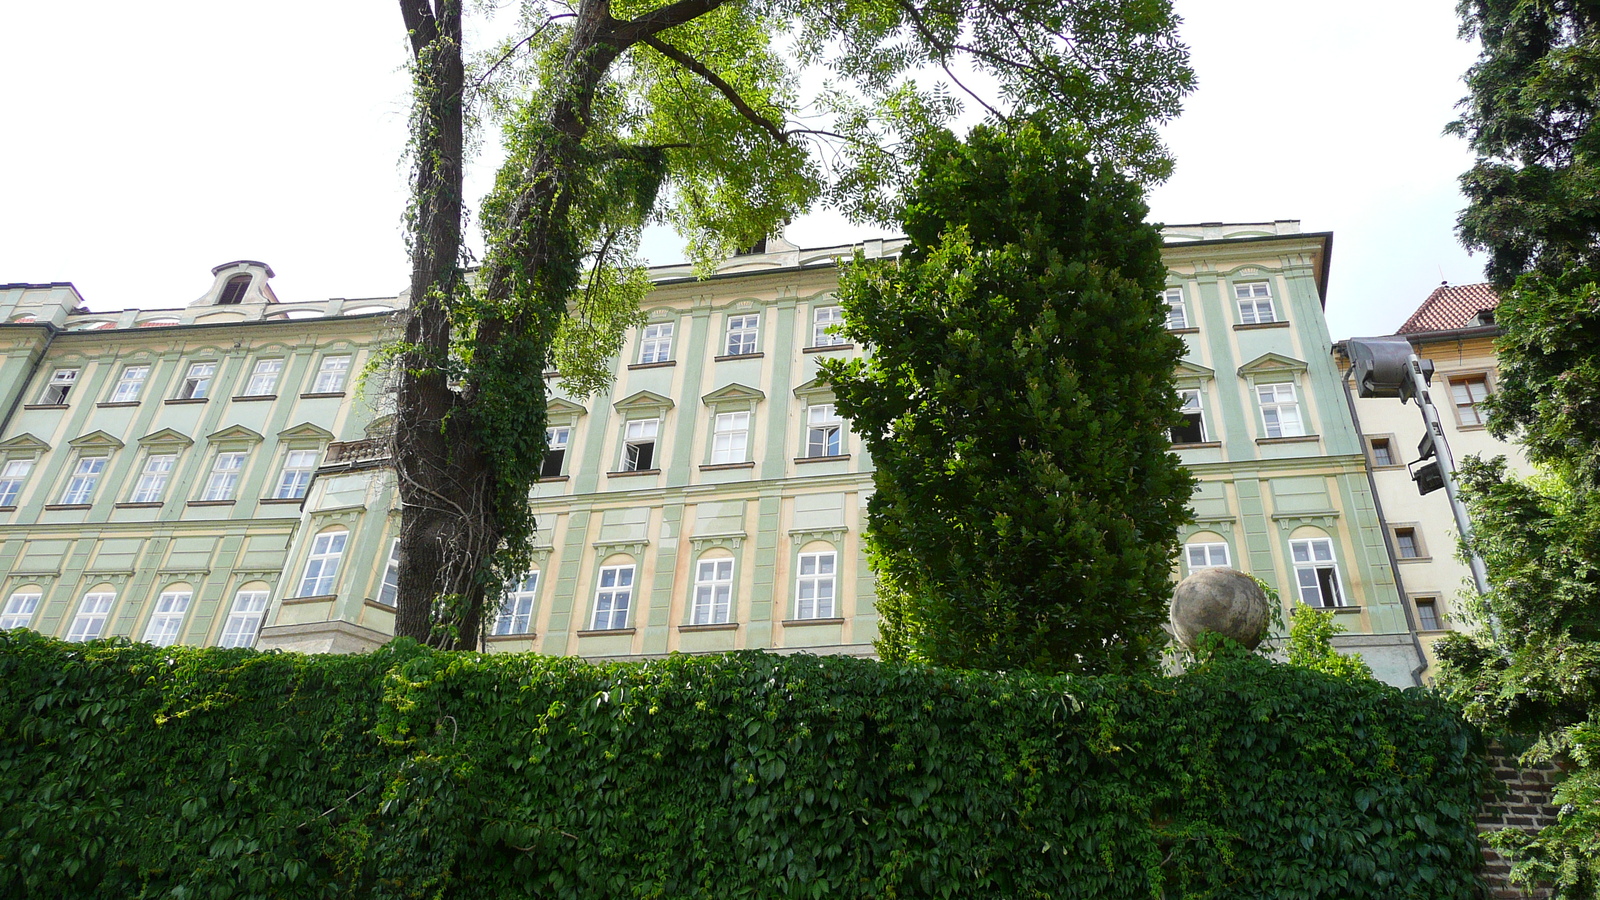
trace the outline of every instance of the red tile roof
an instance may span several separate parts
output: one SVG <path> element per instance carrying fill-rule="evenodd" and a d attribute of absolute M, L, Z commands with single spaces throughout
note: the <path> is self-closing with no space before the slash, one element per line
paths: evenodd
<path fill-rule="evenodd" d="M 1487 283 L 1455 286 L 1444 284 L 1434 290 L 1419 308 L 1397 330 L 1396 334 L 1410 334 L 1458 329 L 1479 325 L 1478 313 L 1495 308 L 1500 299 Z"/>

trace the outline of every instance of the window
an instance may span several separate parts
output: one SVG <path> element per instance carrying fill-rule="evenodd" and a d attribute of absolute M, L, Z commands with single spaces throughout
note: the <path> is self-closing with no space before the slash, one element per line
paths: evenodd
<path fill-rule="evenodd" d="M 398 586 L 399 552 L 399 539 L 395 538 L 392 542 L 376 602 L 386 606 L 393 607 L 397 606 Z"/>
<path fill-rule="evenodd" d="M 203 501 L 222 501 L 234 499 L 239 480 L 247 454 L 243 452 L 222 452 L 217 455 L 202 498 Z"/>
<path fill-rule="evenodd" d="M 1182 403 L 1180 411 L 1185 421 L 1183 425 L 1173 428 L 1170 433 L 1171 443 L 1176 444 L 1188 444 L 1203 443 L 1207 440 L 1203 414 L 1201 392 L 1197 390 L 1178 390 Z"/>
<path fill-rule="evenodd" d="M 68 632 L 66 641 L 84 641 L 97 639 L 103 631 L 116 596 L 114 592 L 90 592 L 84 596 L 77 614 Z"/>
<path fill-rule="evenodd" d="M 842 455 L 842 421 L 837 415 L 833 404 L 812 405 L 807 408 L 807 432 L 806 457 L 822 457 Z"/>
<path fill-rule="evenodd" d="M 138 400 L 151 368 L 147 365 L 130 366 L 124 368 L 115 386 L 109 402 L 116 403 L 130 403 Z"/>
<path fill-rule="evenodd" d="M 1433 631 L 1442 630 L 1443 627 L 1436 598 L 1430 597 L 1426 598 L 1415 598 L 1414 602 L 1418 617 L 1418 628 L 1422 631 Z"/>
<path fill-rule="evenodd" d="M 219 305 L 232 305 L 241 303 L 244 295 L 251 281 L 251 276 L 247 274 L 240 274 L 232 277 L 227 281 L 217 303 Z"/>
<path fill-rule="evenodd" d="M 264 590 L 240 590 L 236 594 L 233 606 L 218 643 L 222 647 L 247 647 L 252 646 L 261 625 L 268 598 L 268 592 Z"/>
<path fill-rule="evenodd" d="M 728 318 L 726 350 L 726 355 L 731 356 L 754 354 L 757 349 L 759 314 L 738 315 Z"/>
<path fill-rule="evenodd" d="M 298 595 L 302 597 L 322 596 L 332 594 L 342 555 L 349 535 L 348 531 L 340 529 L 323 532 L 315 536 L 299 588 Z"/>
<path fill-rule="evenodd" d="M 36 592 L 16 591 L 8 598 L 3 610 L 0 610 L 0 630 L 29 627 L 42 595 Z"/>
<path fill-rule="evenodd" d="M 1235 284 L 1235 292 L 1240 314 L 1240 321 L 1244 324 L 1259 324 L 1275 322 L 1276 318 L 1268 285 L 1265 281 Z"/>
<path fill-rule="evenodd" d="M 540 478 L 561 477 L 566 452 L 570 441 L 571 428 L 567 426 L 560 426 L 547 429 L 547 449 L 541 465 Z"/>
<path fill-rule="evenodd" d="M 312 393 L 338 393 L 343 392 L 352 357 L 345 355 L 324 357 L 313 385 Z"/>
<path fill-rule="evenodd" d="M 186 590 L 175 590 L 161 593 L 158 598 L 155 609 L 149 621 L 143 638 L 144 642 L 158 646 L 168 646 L 176 641 L 192 596 L 191 592 Z"/>
<path fill-rule="evenodd" d="M 750 411 L 717 414 L 715 418 L 711 463 L 715 464 L 736 463 L 747 461 Z"/>
<path fill-rule="evenodd" d="M 847 343 L 847 338 L 833 326 L 842 326 L 844 320 L 841 306 L 818 307 L 814 313 L 812 346 L 817 347 L 839 346 Z"/>
<path fill-rule="evenodd" d="M 641 335 L 640 364 L 646 364 L 670 361 L 674 327 L 674 323 L 659 323 L 646 326 Z"/>
<path fill-rule="evenodd" d="M 1486 379 L 1484 375 L 1449 378 L 1451 394 L 1456 410 L 1459 424 L 1463 426 L 1476 426 L 1484 424 L 1486 417 L 1482 404 L 1488 395 Z"/>
<path fill-rule="evenodd" d="M 154 503 L 163 501 L 165 489 L 176 461 L 176 454 L 155 454 L 147 457 L 145 463 L 130 499 L 134 503 Z"/>
<path fill-rule="evenodd" d="M 539 573 L 535 571 L 507 583 L 504 588 L 500 607 L 491 631 L 493 635 L 527 634 L 531 631 L 531 616 L 537 592 Z"/>
<path fill-rule="evenodd" d="M 1370 443 L 1373 465 L 1379 467 L 1396 465 L 1392 442 L 1390 438 L 1371 438 Z"/>
<path fill-rule="evenodd" d="M 1191 573 L 1210 568 L 1226 568 L 1230 565 L 1228 544 L 1224 543 L 1214 543 L 1197 542 L 1186 544 L 1185 549 L 1188 568 Z"/>
<path fill-rule="evenodd" d="M 1290 541 L 1291 554 L 1294 564 L 1301 603 L 1317 608 L 1335 608 L 1345 606 L 1334 556 L 1331 539 L 1325 538 Z"/>
<path fill-rule="evenodd" d="M 728 623 L 730 619 L 733 562 L 731 558 L 703 560 L 698 562 L 694 596 L 691 615 L 691 625 Z"/>
<path fill-rule="evenodd" d="M 262 359 L 257 361 L 248 380 L 244 396 L 269 396 L 275 392 L 277 382 L 282 371 L 284 361 L 280 359 Z"/>
<path fill-rule="evenodd" d="M 54 371 L 39 400 L 39 405 L 64 405 L 78 377 L 79 370 L 74 368 L 58 369 Z"/>
<path fill-rule="evenodd" d="M 659 428 L 659 419 L 629 421 L 626 425 L 624 448 L 621 471 L 645 471 L 653 468 L 655 461 L 655 446 Z"/>
<path fill-rule="evenodd" d="M 800 553 L 798 570 L 796 619 L 832 618 L 835 614 L 834 602 L 835 592 L 836 554 L 833 550 L 822 552 Z"/>
<path fill-rule="evenodd" d="M 1167 306 L 1166 328 L 1170 330 L 1184 329 L 1188 326 L 1182 288 L 1168 288 L 1164 294 L 1164 300 Z"/>
<path fill-rule="evenodd" d="M 90 503 L 99 478 L 103 472 L 107 461 L 107 457 L 80 457 L 59 502 L 63 505 L 82 505 Z"/>
<path fill-rule="evenodd" d="M 215 363 L 196 363 L 191 365 L 180 389 L 177 399 L 203 399 L 207 397 L 217 367 Z"/>
<path fill-rule="evenodd" d="M 1421 549 L 1421 543 L 1414 527 L 1400 527 L 1395 529 L 1396 548 L 1398 556 L 1403 559 L 1418 559 L 1424 556 Z"/>
<path fill-rule="evenodd" d="M 626 629 L 634 575 L 634 565 L 603 566 L 600 570 L 599 586 L 597 590 L 593 626 L 594 630 Z"/>
<path fill-rule="evenodd" d="M 1285 384 L 1260 385 L 1256 387 L 1266 436 L 1271 438 L 1300 436 L 1304 434 L 1294 384 Z"/>
<path fill-rule="evenodd" d="M 290 450 L 286 454 L 278 485 L 274 495 L 275 499 L 296 499 L 304 497 L 317 464 L 318 453 L 314 450 Z"/>
<path fill-rule="evenodd" d="M 15 459 L 6 461 L 0 471 L 0 507 L 14 506 L 22 487 L 31 471 L 33 459 Z"/>

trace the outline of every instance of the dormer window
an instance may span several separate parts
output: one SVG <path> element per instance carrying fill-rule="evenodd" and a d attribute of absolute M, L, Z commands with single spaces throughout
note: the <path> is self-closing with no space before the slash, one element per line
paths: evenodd
<path fill-rule="evenodd" d="M 240 274 L 230 278 L 226 283 L 217 303 L 219 305 L 236 305 L 241 303 L 244 295 L 249 286 L 251 279 L 250 274 Z"/>

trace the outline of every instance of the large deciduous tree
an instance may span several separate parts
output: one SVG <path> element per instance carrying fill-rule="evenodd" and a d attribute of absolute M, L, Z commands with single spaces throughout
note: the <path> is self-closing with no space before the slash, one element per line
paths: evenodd
<path fill-rule="evenodd" d="M 839 405 L 874 457 L 876 490 L 869 504 L 869 550 L 877 575 L 883 656 L 971 668 L 1098 673 L 1137 670 L 1152 665 L 1161 646 L 1178 527 L 1186 520 L 1194 481 L 1170 451 L 1169 428 L 1179 423 L 1173 374 L 1184 344 L 1166 330 L 1160 234 L 1145 218 L 1142 188 L 1095 159 L 1076 134 L 1026 124 L 1012 129 L 977 127 L 965 144 L 948 137 L 936 143 L 906 201 L 907 244 L 898 261 L 850 266 L 840 283 L 846 335 L 870 348 L 871 358 L 823 365 Z"/>
<path fill-rule="evenodd" d="M 1163 178 L 1171 166 L 1155 132 L 1193 82 L 1168 0 L 524 0 L 521 33 L 481 58 L 463 52 L 460 0 L 399 0 L 411 43 L 415 81 L 411 312 L 395 358 L 398 384 L 394 456 L 402 505 L 397 633 L 444 645 L 474 645 L 488 595 L 525 565 L 534 522 L 526 499 L 546 446 L 545 369 L 555 366 L 569 392 L 589 394 L 606 384 L 606 358 L 617 350 L 648 284 L 635 252 L 646 223 L 667 220 L 689 237 L 691 252 L 703 263 L 752 243 L 815 202 L 827 202 L 855 217 L 886 219 L 923 138 L 960 111 L 959 96 L 985 105 L 996 119 L 1028 111 L 1079 135 L 1104 162 L 1147 180 Z M 464 124 L 477 112 L 501 123 L 507 157 L 481 215 L 486 249 L 476 278 L 466 279 L 461 249 Z M 974 71 L 1004 103 L 967 89 Z"/>
<path fill-rule="evenodd" d="M 1482 39 L 1482 56 L 1467 74 L 1470 95 L 1453 130 L 1467 137 L 1480 160 L 1461 180 L 1470 203 L 1459 219 L 1464 244 L 1489 252 L 1488 275 L 1501 290 L 1498 393 L 1489 399 L 1488 429 L 1498 437 L 1517 439 L 1542 473 L 1527 480 L 1508 477 L 1502 460 L 1466 460 L 1461 477 L 1474 528 L 1473 546 L 1485 560 L 1491 590 L 1484 602 L 1499 622 L 1498 641 L 1483 633 L 1440 644 L 1444 682 L 1481 724 L 1537 738 L 1529 759 L 1563 758 L 1577 766 L 1556 793 L 1563 810 L 1558 822 L 1531 839 L 1509 831 L 1496 840 L 1519 851 L 1514 877 L 1552 881 L 1560 898 L 1600 898 L 1600 167 L 1600 3 L 1572 1 L 1465 0 L 1463 33 Z"/>

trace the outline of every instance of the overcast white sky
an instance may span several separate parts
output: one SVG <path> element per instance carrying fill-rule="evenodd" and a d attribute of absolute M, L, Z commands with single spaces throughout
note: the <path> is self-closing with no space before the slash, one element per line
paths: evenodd
<path fill-rule="evenodd" d="M 0 283 L 72 281 L 96 310 L 182 306 L 209 288 L 211 266 L 244 257 L 273 265 L 275 290 L 283 300 L 394 295 L 408 280 L 401 226 L 406 187 L 401 158 L 408 101 L 403 28 L 394 0 L 278 0 L 272 3 L 171 0 L 159 5 L 82 0 L 12 5 L 6 10 L 7 46 L 0 54 Z M 1154 218 L 1173 223 L 1299 218 L 1306 230 L 1335 232 L 1328 316 L 1333 338 L 1391 332 L 1442 278 L 1458 284 L 1482 280 L 1481 258 L 1469 258 L 1453 238 L 1458 176 L 1471 161 L 1461 141 L 1440 135 L 1464 89 L 1459 79 L 1476 50 L 1456 38 L 1455 0 L 1350 0 L 1334 5 L 1276 0 L 1177 0 L 1200 85 L 1167 135 L 1178 162 L 1177 175 L 1151 195 Z M 867 236 L 824 214 L 796 221 L 788 237 L 811 247 Z"/>

